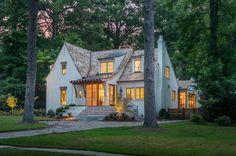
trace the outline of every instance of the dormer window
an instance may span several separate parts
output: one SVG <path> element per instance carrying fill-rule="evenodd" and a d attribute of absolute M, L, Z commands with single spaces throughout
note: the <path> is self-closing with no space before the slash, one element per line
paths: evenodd
<path fill-rule="evenodd" d="M 141 59 L 135 59 L 134 62 L 134 72 L 141 72 Z"/>
<path fill-rule="evenodd" d="M 112 73 L 113 71 L 113 61 L 108 61 L 110 62 L 101 62 L 100 65 L 100 72 L 101 74 L 106 73 Z"/>
<path fill-rule="evenodd" d="M 67 71 L 67 62 L 61 62 L 62 75 L 66 75 Z"/>

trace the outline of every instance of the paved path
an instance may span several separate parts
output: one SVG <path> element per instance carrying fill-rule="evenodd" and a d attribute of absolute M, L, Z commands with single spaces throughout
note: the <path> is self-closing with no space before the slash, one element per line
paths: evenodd
<path fill-rule="evenodd" d="M 92 121 L 45 121 L 42 123 L 46 123 L 50 126 L 49 127 L 44 129 L 30 130 L 26 131 L 6 132 L 0 133 L 0 139 L 13 138 L 29 136 L 33 136 L 46 134 L 59 133 L 75 131 L 87 130 L 91 129 L 100 128 L 119 127 L 142 126 L 143 122 L 112 122 Z M 159 123 L 165 123 L 176 122 L 180 122 L 178 121 L 159 121 Z"/>
<path fill-rule="evenodd" d="M 92 151 L 80 150 L 76 150 L 64 149 L 48 148 L 41 148 L 29 147 L 25 147 L 9 146 L 1 146 L 0 144 L 0 150 L 1 148 L 10 149 L 22 150 L 31 151 L 38 151 L 55 152 L 71 154 L 82 154 L 87 155 L 104 156 L 127 156 L 129 155 L 119 154 L 110 153 L 102 152 Z"/>

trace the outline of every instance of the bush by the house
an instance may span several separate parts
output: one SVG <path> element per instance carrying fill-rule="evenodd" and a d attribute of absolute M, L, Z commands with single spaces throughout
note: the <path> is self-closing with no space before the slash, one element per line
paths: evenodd
<path fill-rule="evenodd" d="M 195 123 L 199 123 L 197 124 L 202 123 L 204 122 L 204 121 L 201 115 L 197 114 L 193 114 L 191 117 L 191 121 Z"/>
<path fill-rule="evenodd" d="M 53 117 L 55 116 L 55 112 L 53 110 L 49 109 L 47 115 L 52 118 Z"/>
<path fill-rule="evenodd" d="M 69 107 L 71 106 L 67 105 L 63 108 L 68 109 L 69 109 Z"/>
<path fill-rule="evenodd" d="M 75 104 L 69 104 L 70 107 L 75 107 L 77 105 Z"/>
<path fill-rule="evenodd" d="M 220 126 L 230 126 L 232 123 L 231 119 L 229 118 L 231 117 L 225 116 L 220 116 L 222 117 L 217 117 L 219 118 L 215 119 L 215 123 L 216 123 Z"/>
<path fill-rule="evenodd" d="M 35 115 L 38 116 L 45 116 L 46 114 L 46 110 L 44 109 L 35 109 L 34 112 Z"/>
<path fill-rule="evenodd" d="M 65 112 L 65 109 L 62 107 L 58 108 L 56 110 L 56 115 L 59 115 Z"/>
<path fill-rule="evenodd" d="M 162 108 L 159 112 L 160 119 L 161 118 L 168 119 L 169 117 L 169 112 L 165 110 L 167 109 Z"/>

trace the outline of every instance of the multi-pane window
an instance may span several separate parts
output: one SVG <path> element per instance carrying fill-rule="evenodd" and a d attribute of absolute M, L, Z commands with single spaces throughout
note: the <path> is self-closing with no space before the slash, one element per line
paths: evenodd
<path fill-rule="evenodd" d="M 107 72 L 109 73 L 113 72 L 113 62 L 107 62 L 107 66 L 108 68 Z"/>
<path fill-rule="evenodd" d="M 66 104 L 67 99 L 66 101 L 67 98 L 67 87 L 61 87 L 60 90 L 60 102 L 62 106 L 65 106 Z"/>
<path fill-rule="evenodd" d="M 101 64 L 100 62 L 100 73 L 107 73 L 107 63 L 106 62 L 102 62 Z"/>
<path fill-rule="evenodd" d="M 179 90 L 179 107 L 182 108 L 186 108 L 186 91 L 185 90 L 181 90 L 180 92 Z"/>
<path fill-rule="evenodd" d="M 134 72 L 141 72 L 141 59 L 137 59 L 135 60 L 134 61 Z"/>
<path fill-rule="evenodd" d="M 174 101 L 176 100 L 176 91 L 174 90 L 172 90 L 171 95 L 171 100 Z"/>
<path fill-rule="evenodd" d="M 61 62 L 62 75 L 66 75 L 67 71 L 67 62 Z"/>
<path fill-rule="evenodd" d="M 132 100 L 136 99 L 137 100 L 143 100 L 144 98 L 144 88 L 142 87 L 138 87 L 140 88 L 127 88 L 126 91 L 126 97 L 128 100 Z"/>
<path fill-rule="evenodd" d="M 143 87 L 141 88 L 136 88 L 136 98 L 137 100 L 141 100 L 144 99 L 144 88 Z"/>
<path fill-rule="evenodd" d="M 129 100 L 134 100 L 135 96 L 135 88 L 127 88 L 126 91 L 126 98 Z"/>
<path fill-rule="evenodd" d="M 111 61 L 107 62 L 101 62 L 100 65 L 100 73 L 112 73 L 113 71 L 113 62 Z"/>
<path fill-rule="evenodd" d="M 171 67 L 167 66 L 165 68 L 165 77 L 169 79 L 170 77 L 170 68 Z"/>
<path fill-rule="evenodd" d="M 188 108 L 196 108 L 196 95 L 193 93 L 189 93 L 188 96 Z"/>

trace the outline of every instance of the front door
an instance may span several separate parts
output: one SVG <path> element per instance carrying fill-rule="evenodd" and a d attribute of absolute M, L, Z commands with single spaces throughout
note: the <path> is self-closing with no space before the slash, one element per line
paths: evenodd
<path fill-rule="evenodd" d="M 104 105 L 104 84 L 100 83 L 102 84 L 87 84 L 86 87 L 86 105 L 89 106 L 100 106 Z"/>

